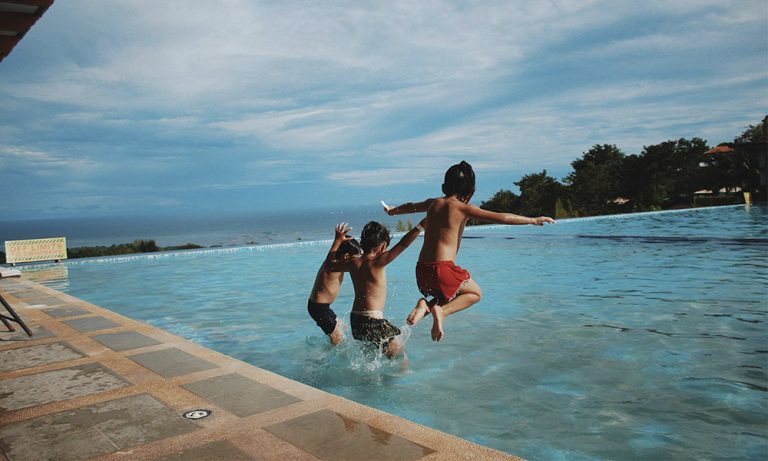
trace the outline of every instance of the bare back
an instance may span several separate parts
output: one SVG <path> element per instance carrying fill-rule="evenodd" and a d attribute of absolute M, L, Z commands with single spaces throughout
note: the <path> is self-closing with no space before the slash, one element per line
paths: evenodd
<path fill-rule="evenodd" d="M 331 259 L 331 254 L 325 264 L 327 268 L 344 272 L 349 272 L 353 282 L 355 294 L 353 305 L 353 311 L 384 311 L 386 300 L 386 266 L 395 259 L 416 239 L 420 232 L 420 228 L 416 227 L 405 234 L 398 243 L 388 250 L 386 249 L 387 245 L 384 241 L 361 256 L 351 258 L 341 261 Z"/>
<path fill-rule="evenodd" d="M 334 302 L 340 290 L 344 275 L 343 272 L 333 272 L 326 270 L 322 265 L 317 273 L 313 288 L 310 295 L 309 299 L 314 302 L 326 304 L 330 304 Z"/>
<path fill-rule="evenodd" d="M 355 295 L 353 306 L 353 311 L 383 311 L 386 301 L 386 275 L 385 266 L 380 264 L 377 260 L 378 258 L 364 255 L 358 259 L 353 270 L 349 271 L 353 282 Z"/>
<path fill-rule="evenodd" d="M 454 260 L 458 251 L 462 234 L 468 218 L 465 211 L 467 205 L 456 198 L 452 196 L 450 197 L 436 198 L 431 200 L 427 209 L 426 228 L 423 245 L 419 257 L 419 262 L 441 261 Z"/>

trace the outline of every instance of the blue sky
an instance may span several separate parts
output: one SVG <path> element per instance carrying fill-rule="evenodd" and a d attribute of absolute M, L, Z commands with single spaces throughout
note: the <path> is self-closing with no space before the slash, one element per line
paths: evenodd
<path fill-rule="evenodd" d="M 474 165 L 478 178 L 477 203 L 527 174 L 544 170 L 559 179 L 570 173 L 570 163 L 595 144 L 613 143 L 629 154 L 668 139 L 702 137 L 712 145 L 728 141 L 762 119 L 768 109 L 768 9 L 762 1 L 455 1 L 152 1 L 58 0 L 0 65 L 0 183 L 4 189 L 0 212 L 4 219 L 151 213 L 246 212 L 263 209 L 330 207 L 421 199 L 439 194 L 444 169 L 463 158 Z"/>

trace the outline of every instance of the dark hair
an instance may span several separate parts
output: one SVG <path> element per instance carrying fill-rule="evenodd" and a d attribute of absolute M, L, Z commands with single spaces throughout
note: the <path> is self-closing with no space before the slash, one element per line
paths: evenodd
<path fill-rule="evenodd" d="M 465 197 L 469 195 L 475 191 L 475 174 L 470 164 L 465 161 L 461 162 L 450 167 L 446 172 L 444 182 L 442 186 L 443 193 L 447 196 L 456 194 L 460 196 Z"/>
<path fill-rule="evenodd" d="M 337 250 L 335 254 L 335 259 L 341 259 L 345 255 L 355 256 L 363 253 L 362 249 L 359 242 L 353 238 L 343 241 L 340 246 Z"/>
<path fill-rule="evenodd" d="M 381 224 L 375 221 L 371 221 L 365 225 L 361 233 L 360 243 L 363 250 L 366 254 L 374 247 L 384 242 L 388 245 L 390 241 L 390 237 L 389 230 Z"/>

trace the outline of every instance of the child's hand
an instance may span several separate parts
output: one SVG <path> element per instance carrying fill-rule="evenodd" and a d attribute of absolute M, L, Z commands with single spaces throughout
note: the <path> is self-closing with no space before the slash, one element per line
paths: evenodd
<path fill-rule="evenodd" d="M 394 209 L 395 207 L 387 205 L 384 201 L 380 201 L 383 207 L 385 212 L 389 215 L 391 215 L 390 212 L 390 210 Z"/>
<path fill-rule="evenodd" d="M 540 217 L 534 218 L 534 225 L 543 226 L 545 222 L 546 223 L 555 223 L 555 220 L 549 217 L 543 216 Z"/>
<path fill-rule="evenodd" d="M 342 241 L 351 239 L 351 237 L 346 234 L 352 229 L 350 225 L 342 222 L 337 225 L 335 229 L 335 239 L 338 241 Z"/>

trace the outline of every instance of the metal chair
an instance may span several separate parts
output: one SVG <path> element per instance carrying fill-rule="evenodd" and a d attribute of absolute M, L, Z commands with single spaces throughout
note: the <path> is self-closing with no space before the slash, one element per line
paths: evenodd
<path fill-rule="evenodd" d="M 14 327 L 10 322 L 14 322 L 20 325 L 25 332 L 31 337 L 33 334 L 21 318 L 15 311 L 8 302 L 7 302 L 0 293 L 0 302 L 10 314 L 10 316 L 0 313 L 0 321 L 12 332 L 16 331 Z"/>

